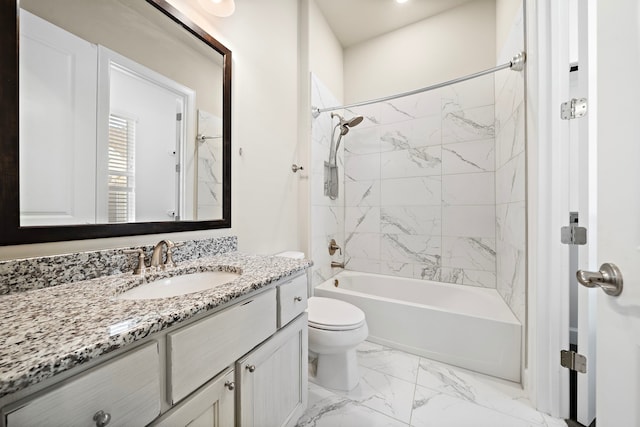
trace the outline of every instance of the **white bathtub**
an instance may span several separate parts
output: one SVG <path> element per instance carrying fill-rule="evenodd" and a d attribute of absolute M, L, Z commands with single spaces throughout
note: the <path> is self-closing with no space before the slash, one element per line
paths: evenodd
<path fill-rule="evenodd" d="M 522 326 L 496 290 L 466 286 L 348 271 L 344 271 L 315 287 L 315 295 L 343 300 L 355 305 L 364 311 L 369 329 L 368 340 L 415 354 L 489 375 L 520 382 L 521 334 Z"/>

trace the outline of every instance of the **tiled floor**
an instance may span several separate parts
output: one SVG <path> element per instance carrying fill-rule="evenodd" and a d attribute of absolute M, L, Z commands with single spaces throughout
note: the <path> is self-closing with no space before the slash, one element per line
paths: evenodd
<path fill-rule="evenodd" d="M 328 390 L 310 383 L 308 409 L 298 422 L 297 426 L 330 427 L 388 426 L 439 427 L 567 427 L 564 421 L 552 418 L 533 409 L 521 390 L 520 385 L 490 377 L 371 343 L 366 341 L 358 349 L 361 379 L 360 384 L 349 393 Z"/>

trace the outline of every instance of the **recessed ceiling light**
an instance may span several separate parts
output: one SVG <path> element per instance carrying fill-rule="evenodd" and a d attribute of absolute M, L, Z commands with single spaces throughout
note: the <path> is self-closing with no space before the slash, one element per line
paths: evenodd
<path fill-rule="evenodd" d="M 397 3 L 402 4 L 408 2 L 408 0 L 396 0 Z"/>

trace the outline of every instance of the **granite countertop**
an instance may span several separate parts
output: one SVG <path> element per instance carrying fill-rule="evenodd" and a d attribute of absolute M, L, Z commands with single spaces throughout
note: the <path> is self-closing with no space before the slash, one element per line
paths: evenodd
<path fill-rule="evenodd" d="M 115 350 L 238 298 L 311 266 L 311 261 L 269 256 L 250 255 L 237 252 L 231 252 L 218 255 L 180 262 L 178 266 L 166 272 L 135 276 L 130 273 L 108 276 L 57 286 L 0 296 L 0 331 L 0 397 L 20 390 L 102 355 Z M 202 292 L 161 299 L 139 300 L 124 300 L 115 298 L 121 293 L 138 285 L 164 277 L 213 270 L 218 270 L 242 273 L 235 281 Z"/>

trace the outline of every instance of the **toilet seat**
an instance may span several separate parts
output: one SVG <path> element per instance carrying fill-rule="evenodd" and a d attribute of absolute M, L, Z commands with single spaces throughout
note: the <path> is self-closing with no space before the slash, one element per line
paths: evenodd
<path fill-rule="evenodd" d="M 357 307 L 344 301 L 330 298 L 318 297 L 313 297 L 308 299 L 308 325 L 313 328 L 331 331 L 348 331 L 357 329 L 361 327 L 365 324 L 365 313 Z"/>

